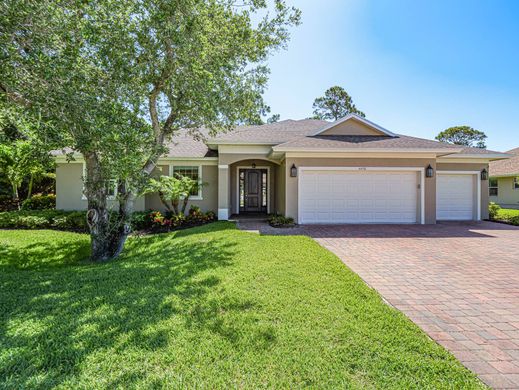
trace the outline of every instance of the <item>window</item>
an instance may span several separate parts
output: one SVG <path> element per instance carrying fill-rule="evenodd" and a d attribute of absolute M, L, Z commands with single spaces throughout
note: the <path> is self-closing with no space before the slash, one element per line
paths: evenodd
<path fill-rule="evenodd" d="M 267 207 L 267 171 L 263 171 L 262 174 L 262 188 L 261 186 L 262 194 L 262 207 Z"/>
<path fill-rule="evenodd" d="M 239 170 L 239 207 L 242 208 L 245 206 L 245 183 L 244 185 L 245 179 L 245 171 L 243 170 Z"/>
<path fill-rule="evenodd" d="M 489 181 L 489 195 L 492 196 L 498 196 L 498 180 L 495 178 L 490 178 Z"/>
<path fill-rule="evenodd" d="M 519 177 L 515 177 L 513 181 L 513 186 L 514 190 L 518 190 L 519 188 Z"/>
<path fill-rule="evenodd" d="M 201 184 L 201 166 L 172 166 L 170 171 L 172 176 L 183 176 L 188 177 L 193 180 L 200 184 Z M 198 188 L 195 188 L 190 195 L 191 198 L 197 199 L 202 199 L 202 189 L 200 185 Z"/>

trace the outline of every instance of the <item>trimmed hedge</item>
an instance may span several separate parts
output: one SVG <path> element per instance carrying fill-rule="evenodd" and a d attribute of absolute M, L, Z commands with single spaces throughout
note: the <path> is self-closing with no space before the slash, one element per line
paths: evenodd
<path fill-rule="evenodd" d="M 17 211 L 0 212 L 0 229 L 51 229 L 64 230 L 78 232 L 88 232 L 88 226 L 86 222 L 86 211 L 37 210 L 22 210 Z M 175 217 L 175 223 L 171 223 L 172 217 L 168 219 L 162 217 L 161 222 L 157 221 L 157 215 L 161 213 L 154 211 L 134 212 L 132 216 L 132 231 L 139 231 L 145 230 L 158 231 L 167 231 L 181 228 L 201 225 L 216 220 L 215 214 L 211 212 L 203 213 L 193 208 L 187 216 L 183 217 Z"/>
<path fill-rule="evenodd" d="M 17 228 L 20 229 L 45 229 L 52 228 L 62 230 L 68 230 L 80 232 L 88 232 L 88 227 L 86 220 L 86 213 L 79 211 L 42 210 L 24 210 L 20 211 L 0 212 L 0 228 L 7 229 Z"/>
<path fill-rule="evenodd" d="M 21 207 L 22 210 L 50 210 L 55 209 L 56 203 L 56 195 L 52 194 L 47 195 L 37 194 L 30 198 L 23 201 Z"/>
<path fill-rule="evenodd" d="M 519 226 L 519 210 L 513 209 L 504 209 L 499 206 L 493 202 L 489 202 L 489 216 L 490 220 L 494 221 L 508 224 L 516 226 Z"/>

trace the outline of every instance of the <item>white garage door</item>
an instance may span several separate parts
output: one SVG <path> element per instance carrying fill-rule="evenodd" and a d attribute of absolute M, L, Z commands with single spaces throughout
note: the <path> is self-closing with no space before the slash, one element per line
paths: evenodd
<path fill-rule="evenodd" d="M 417 223 L 419 191 L 418 186 L 418 172 L 374 171 L 320 170 L 301 170 L 299 180 L 299 223 Z"/>
<path fill-rule="evenodd" d="M 471 174 L 452 174 L 438 173 L 437 178 L 437 190 L 436 203 L 437 209 L 436 216 L 437 220 L 474 220 L 474 201 L 475 175 Z"/>

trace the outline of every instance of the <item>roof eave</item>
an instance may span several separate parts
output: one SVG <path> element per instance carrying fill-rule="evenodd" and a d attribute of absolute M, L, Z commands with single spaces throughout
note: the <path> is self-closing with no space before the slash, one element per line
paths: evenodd
<path fill-rule="evenodd" d="M 459 154 L 455 154 L 451 155 L 449 153 L 447 156 L 450 158 L 457 158 L 461 159 L 465 158 L 476 159 L 484 159 L 494 161 L 508 159 L 512 157 L 512 155 L 504 153 L 484 153 L 468 154 L 470 153 L 461 154 L 457 153 Z"/>
<path fill-rule="evenodd" d="M 445 153 L 445 149 L 436 149 L 414 148 L 363 148 L 365 149 L 357 148 L 297 148 L 283 147 L 279 146 L 277 147 L 273 147 L 273 151 L 278 152 L 310 152 L 308 153 L 317 152 L 321 153 L 324 152 L 343 152 L 366 153 L 371 153 L 375 152 L 380 153 L 396 153 L 394 152 L 403 153 Z M 450 149 L 448 153 L 458 153 L 463 149 Z"/>
<path fill-rule="evenodd" d="M 271 142 L 245 141 L 227 141 L 209 140 L 205 143 L 209 148 L 213 148 L 217 149 L 218 145 L 253 145 L 272 146 L 281 144 L 287 141 Z"/>

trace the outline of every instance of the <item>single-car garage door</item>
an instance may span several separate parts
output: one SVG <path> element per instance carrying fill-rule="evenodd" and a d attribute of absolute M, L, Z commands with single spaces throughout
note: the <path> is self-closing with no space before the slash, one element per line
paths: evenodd
<path fill-rule="evenodd" d="M 437 209 L 436 216 L 437 220 L 473 220 L 475 216 L 475 196 L 474 192 L 476 175 L 472 174 L 462 174 L 438 173 L 437 177 L 436 204 Z"/>
<path fill-rule="evenodd" d="M 299 223 L 307 224 L 318 223 L 417 223 L 419 213 L 418 202 L 420 191 L 418 185 L 418 172 L 416 171 L 328 170 L 301 170 L 299 177 Z"/>

